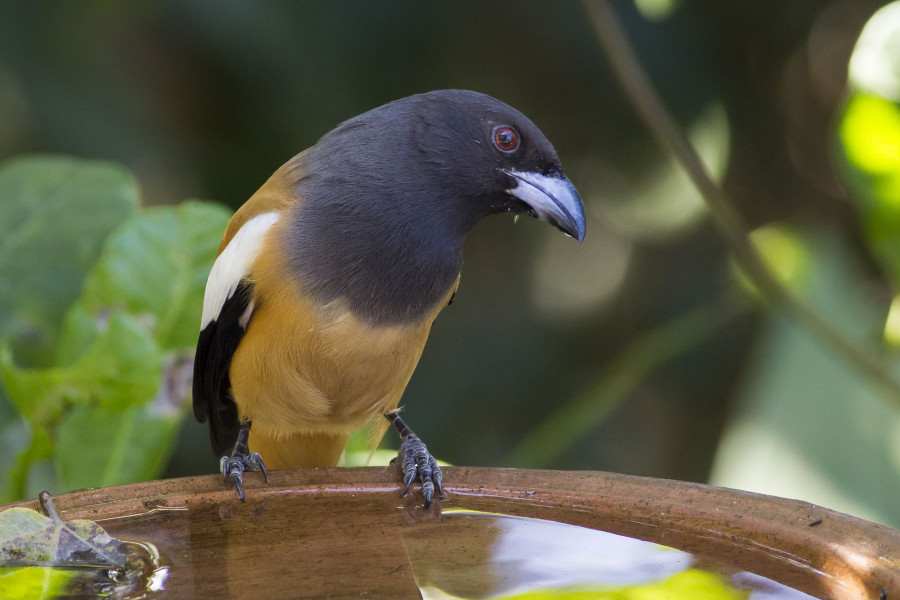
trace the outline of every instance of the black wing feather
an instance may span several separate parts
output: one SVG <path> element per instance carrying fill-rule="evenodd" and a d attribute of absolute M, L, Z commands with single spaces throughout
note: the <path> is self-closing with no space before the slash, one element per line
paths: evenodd
<path fill-rule="evenodd" d="M 252 297 L 252 284 L 243 279 L 234 292 L 226 301 L 217 318 L 211 322 L 200 332 L 194 363 L 193 392 L 193 406 L 195 418 L 202 423 L 209 420 L 210 437 L 214 454 L 221 456 L 233 447 L 236 441 L 240 425 L 238 411 L 232 395 L 229 371 L 232 358 L 245 332 L 240 323 L 240 317 L 245 313 Z"/>

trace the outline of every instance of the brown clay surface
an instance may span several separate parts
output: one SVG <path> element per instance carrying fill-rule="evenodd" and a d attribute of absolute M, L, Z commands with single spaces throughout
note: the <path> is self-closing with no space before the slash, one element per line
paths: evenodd
<path fill-rule="evenodd" d="M 417 581 L 434 565 L 464 564 L 470 567 L 481 559 L 471 550 L 483 535 L 485 545 L 490 544 L 491 528 L 460 531 L 451 518 L 442 523 L 442 511 L 459 508 L 550 520 L 608 531 L 670 546 L 783 583 L 816 597 L 837 600 L 879 599 L 883 588 L 888 599 L 900 598 L 900 531 L 807 503 L 698 484 L 603 473 L 452 467 L 443 469 L 447 499 L 425 512 L 418 492 L 401 500 L 397 471 L 391 467 L 289 470 L 272 472 L 266 486 L 257 472 L 246 474 L 247 503 L 238 502 L 233 490 L 224 489 L 219 476 L 193 477 L 74 492 L 53 498 L 63 519 L 84 518 L 97 520 L 115 537 L 151 542 L 161 550 L 163 563 L 173 566 L 165 586 L 172 598 L 290 598 L 321 597 L 420 598 Z M 459 535 L 468 536 L 464 552 Z M 17 503 L 36 508 L 36 501 Z"/>

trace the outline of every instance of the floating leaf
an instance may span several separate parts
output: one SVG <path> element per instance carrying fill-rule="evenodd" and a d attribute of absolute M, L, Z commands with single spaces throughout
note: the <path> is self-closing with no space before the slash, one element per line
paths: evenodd
<path fill-rule="evenodd" d="M 40 502 L 47 515 L 22 507 L 13 507 L 0 513 L 0 597 L 6 599 L 78 596 L 93 597 L 127 597 L 141 587 L 141 580 L 148 563 L 153 564 L 154 558 L 142 545 L 124 542 L 111 536 L 95 522 L 87 520 L 64 521 L 57 514 L 49 494 L 41 491 Z"/>
<path fill-rule="evenodd" d="M 26 600 L 64 597 L 70 584 L 79 574 L 75 571 L 44 567 L 0 567 L 0 597 L 9 600 Z"/>
<path fill-rule="evenodd" d="M 22 507 L 14 507 L 0 512 L 0 566 L 26 565 L 41 566 L 102 566 L 119 569 L 127 564 L 130 552 L 126 544 L 109 536 L 102 527 L 91 521 L 85 520 L 62 521 L 56 513 L 46 492 L 42 492 L 42 500 L 49 508 L 49 516 L 42 515 L 36 511 Z"/>

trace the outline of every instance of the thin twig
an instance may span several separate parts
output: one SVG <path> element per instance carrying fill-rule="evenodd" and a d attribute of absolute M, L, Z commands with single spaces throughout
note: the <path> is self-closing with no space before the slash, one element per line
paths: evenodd
<path fill-rule="evenodd" d="M 686 171 L 708 206 L 713 221 L 720 231 L 739 265 L 758 288 L 764 299 L 812 333 L 866 377 L 883 388 L 891 399 L 900 403 L 900 386 L 883 362 L 851 341 L 820 315 L 793 295 L 773 274 L 748 238 L 745 227 L 723 190 L 712 180 L 698 154 L 660 100 L 624 34 L 608 0 L 585 0 L 584 5 L 613 70 L 633 105 L 659 144 L 671 152 Z"/>

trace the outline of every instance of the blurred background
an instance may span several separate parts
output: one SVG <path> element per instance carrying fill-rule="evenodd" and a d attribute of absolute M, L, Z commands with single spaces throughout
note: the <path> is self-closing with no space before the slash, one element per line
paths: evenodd
<path fill-rule="evenodd" d="M 474 229 L 467 242 L 461 287 L 453 305 L 441 314 L 404 399 L 405 417 L 435 455 L 453 464 L 599 470 L 713 483 L 807 500 L 900 527 L 900 395 L 873 384 L 802 328 L 766 306 L 733 262 L 700 197 L 673 158 L 655 143 L 614 79 L 583 6 L 579 2 L 462 1 L 453 3 L 182 1 L 120 4 L 100 1 L 0 3 L 0 160 L 31 154 L 57 154 L 118 162 L 136 175 L 144 207 L 198 198 L 238 208 L 277 167 L 343 120 L 401 96 L 441 88 L 467 88 L 491 94 L 526 113 L 552 141 L 585 202 L 589 230 L 582 246 L 529 219 L 492 218 Z M 735 1 L 621 0 L 613 5 L 653 83 L 740 214 L 754 243 L 791 290 L 900 378 L 900 314 L 891 313 L 900 266 L 900 4 L 854 0 Z M 185 405 L 183 422 L 161 476 L 212 473 L 219 467 L 209 448 L 206 427 L 193 422 Z M 35 494 L 46 472 L 31 475 L 25 491 Z M 6 426 L 18 417 L 8 407 L 0 410 Z"/>

